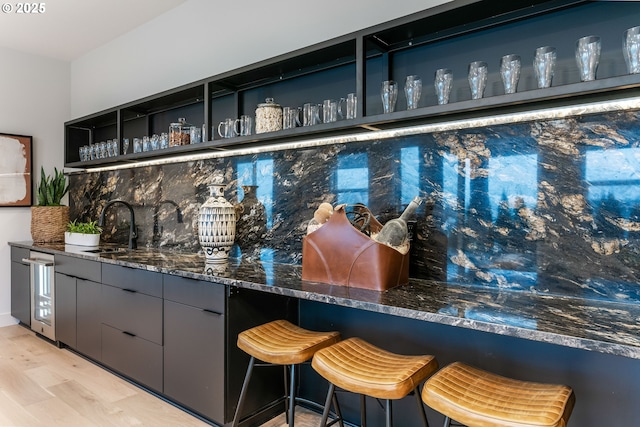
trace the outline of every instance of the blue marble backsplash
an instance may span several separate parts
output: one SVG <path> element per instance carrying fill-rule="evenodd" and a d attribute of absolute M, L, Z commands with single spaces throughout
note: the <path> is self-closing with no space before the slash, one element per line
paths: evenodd
<path fill-rule="evenodd" d="M 244 200 L 243 186 L 255 185 L 257 197 L 265 209 L 266 225 L 252 240 L 248 229 L 238 230 L 238 247 L 234 249 L 234 256 L 296 264 L 301 264 L 302 239 L 319 203 L 365 203 L 382 223 L 399 215 L 416 194 L 424 199 L 413 224 L 410 277 L 465 285 L 638 303 L 640 297 L 640 111 L 623 111 L 439 132 L 370 141 L 316 146 L 262 153 L 70 175 L 71 218 L 96 220 L 107 201 L 120 198 L 134 205 L 139 236 L 137 245 L 193 252 L 200 251 L 197 235 L 197 211 L 208 196 L 208 184 L 222 175 L 228 200 L 235 204 Z M 115 204 L 108 211 L 103 240 L 126 243 L 129 231 L 129 212 Z"/>

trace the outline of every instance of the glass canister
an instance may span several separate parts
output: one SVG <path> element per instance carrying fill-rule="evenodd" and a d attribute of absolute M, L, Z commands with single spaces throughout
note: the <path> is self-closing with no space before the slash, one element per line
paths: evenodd
<path fill-rule="evenodd" d="M 169 147 L 177 146 L 182 145 L 186 145 L 190 144 L 190 129 L 192 125 L 187 123 L 185 118 L 179 118 L 177 122 L 170 124 L 169 129 Z"/>
<path fill-rule="evenodd" d="M 267 98 L 264 103 L 258 104 L 256 109 L 255 130 L 256 134 L 277 131 L 282 129 L 283 121 L 282 108 L 279 104 L 275 103 L 273 98 Z"/>

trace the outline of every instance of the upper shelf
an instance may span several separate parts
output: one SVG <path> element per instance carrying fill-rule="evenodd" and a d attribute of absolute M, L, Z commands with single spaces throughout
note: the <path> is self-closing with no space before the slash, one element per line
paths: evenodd
<path fill-rule="evenodd" d="M 513 0 L 508 2 L 457 0 L 431 9 L 196 82 L 66 123 L 65 167 L 90 168 L 145 160 L 213 149 L 217 150 L 353 133 L 462 118 L 594 100 L 628 96 L 640 87 L 640 75 L 627 75 L 621 51 L 621 35 L 625 29 L 638 24 L 640 5 L 634 2 L 598 2 L 567 0 Z M 214 130 L 219 121 L 244 114 L 253 115 L 256 104 L 271 96 L 285 107 L 345 96 L 347 92 L 356 92 L 364 115 L 355 119 L 221 140 Z M 110 158 L 80 162 L 78 151 L 81 146 L 106 139 L 148 135 L 167 131 L 168 125 L 179 117 L 208 130 L 207 142 L 133 154 L 131 147 L 128 154 Z M 408 74 L 420 74 L 423 79 L 423 98 L 418 109 L 406 111 L 404 97 L 400 92 L 395 113 L 382 114 L 379 90 L 380 81 L 390 78 L 401 80 Z M 597 80 L 580 83 L 573 53 L 575 40 L 586 32 L 596 32 L 604 37 Z M 538 90 L 532 82 L 532 66 L 527 56 L 536 46 L 557 43 L 558 58 L 552 87 Z M 500 55 L 522 51 L 522 74 L 517 93 L 505 95 L 497 71 Z M 481 59 L 490 62 L 489 84 L 484 98 L 471 100 L 466 75 L 466 64 Z M 444 105 L 436 105 L 430 76 L 436 66 L 453 68 L 455 80 L 451 103 Z"/>

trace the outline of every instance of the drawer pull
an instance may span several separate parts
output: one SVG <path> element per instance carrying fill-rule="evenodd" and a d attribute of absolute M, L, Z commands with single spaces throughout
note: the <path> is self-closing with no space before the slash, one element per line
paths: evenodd
<path fill-rule="evenodd" d="M 222 315 L 222 313 L 208 309 L 202 309 L 203 312 L 216 315 Z"/>
<path fill-rule="evenodd" d="M 136 337 L 136 334 L 126 331 L 122 331 L 122 333 L 131 337 Z"/>
<path fill-rule="evenodd" d="M 124 288 L 122 288 L 123 291 L 131 293 L 137 293 L 137 291 L 132 289 Z"/>

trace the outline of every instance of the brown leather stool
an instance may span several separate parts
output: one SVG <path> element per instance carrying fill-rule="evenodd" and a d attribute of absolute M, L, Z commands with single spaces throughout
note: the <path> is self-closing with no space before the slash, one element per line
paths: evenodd
<path fill-rule="evenodd" d="M 412 356 L 394 354 L 376 347 L 360 338 L 350 338 L 318 351 L 313 357 L 312 366 L 318 373 L 330 382 L 322 420 L 320 425 L 325 427 L 328 416 L 330 403 L 335 396 L 335 386 L 361 395 L 361 425 L 366 427 L 366 416 L 365 395 L 386 400 L 386 427 L 392 426 L 392 411 L 391 400 L 403 398 L 414 391 L 424 426 L 428 427 L 428 423 L 420 397 L 419 386 L 422 381 L 438 369 L 438 364 L 434 356 L 426 355 Z"/>
<path fill-rule="evenodd" d="M 575 396 L 570 386 L 547 384 L 515 380 L 497 375 L 459 362 L 455 362 L 443 368 L 426 381 L 422 393 L 422 399 L 428 406 L 445 415 L 445 427 L 449 426 L 452 419 L 469 427 L 566 427 L 575 402 Z"/>
<path fill-rule="evenodd" d="M 244 331 L 238 335 L 237 346 L 251 356 L 233 421 L 232 426 L 236 427 L 240 421 L 239 417 L 243 406 L 251 376 L 254 366 L 262 366 L 283 365 L 285 369 L 285 391 L 287 387 L 287 366 L 290 366 L 290 384 L 286 399 L 286 410 L 290 427 L 294 426 L 295 405 L 296 399 L 295 394 L 296 366 L 311 359 L 316 351 L 339 341 L 340 337 L 339 332 L 320 332 L 310 331 L 299 327 L 285 320 L 276 320 Z M 259 365 L 255 363 L 256 359 L 267 363 L 267 365 Z"/>

